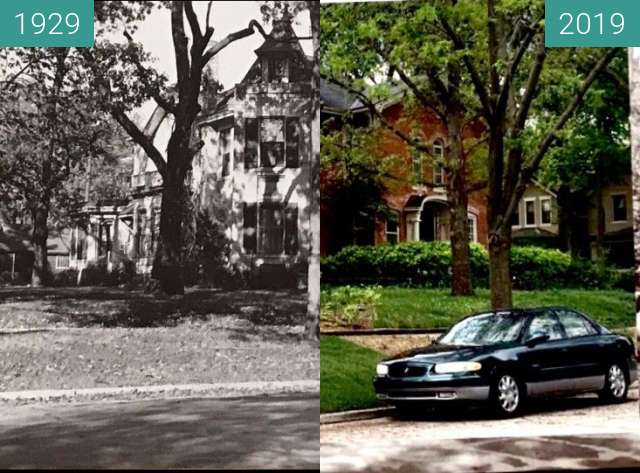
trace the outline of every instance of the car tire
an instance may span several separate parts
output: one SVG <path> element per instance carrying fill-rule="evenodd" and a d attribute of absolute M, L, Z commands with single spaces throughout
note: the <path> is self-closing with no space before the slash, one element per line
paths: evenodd
<path fill-rule="evenodd" d="M 624 402 L 626 399 L 628 394 L 629 380 L 629 375 L 621 363 L 612 363 L 607 368 L 605 375 L 605 384 L 603 388 L 599 393 L 600 399 L 608 403 L 615 403 Z"/>
<path fill-rule="evenodd" d="M 525 390 L 523 385 L 513 373 L 507 372 L 500 372 L 495 376 L 490 388 L 490 398 L 491 406 L 495 414 L 501 418 L 507 418 L 516 416 L 521 412 L 525 397 Z"/>

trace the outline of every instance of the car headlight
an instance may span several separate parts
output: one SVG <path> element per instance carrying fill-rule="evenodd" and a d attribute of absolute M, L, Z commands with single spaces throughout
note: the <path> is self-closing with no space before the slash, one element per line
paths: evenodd
<path fill-rule="evenodd" d="M 475 362 L 450 362 L 446 363 L 435 364 L 434 371 L 439 374 L 469 372 L 479 371 L 482 367 L 481 363 Z"/>
<path fill-rule="evenodd" d="M 389 368 L 388 370 L 388 365 L 384 364 L 378 364 L 376 368 L 376 372 L 378 376 L 385 376 L 388 374 Z"/>

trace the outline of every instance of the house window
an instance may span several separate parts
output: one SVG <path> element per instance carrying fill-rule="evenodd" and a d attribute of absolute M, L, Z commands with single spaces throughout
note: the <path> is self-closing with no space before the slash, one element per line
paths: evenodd
<path fill-rule="evenodd" d="M 271 255 L 285 254 L 294 255 L 298 253 L 298 210 L 296 204 L 285 205 L 273 202 L 265 202 L 263 203 L 245 203 L 243 214 L 243 245 L 246 252 L 252 254 L 257 253 Z"/>
<path fill-rule="evenodd" d="M 477 237 L 477 217 L 474 215 L 469 215 L 468 220 L 468 233 L 469 231 L 468 237 L 470 242 L 477 242 L 478 238 Z"/>
<path fill-rule="evenodd" d="M 433 158 L 434 162 L 433 171 L 433 182 L 435 186 L 440 186 L 444 185 L 445 181 L 444 169 L 442 165 L 444 158 L 444 144 L 442 140 L 438 139 L 433 144 Z"/>
<path fill-rule="evenodd" d="M 287 60 L 283 58 L 268 59 L 268 81 L 278 83 L 284 83 L 288 82 L 287 77 Z"/>
<path fill-rule="evenodd" d="M 540 199 L 541 209 L 541 225 L 551 225 L 552 221 L 552 207 L 551 198 L 546 197 Z"/>
<path fill-rule="evenodd" d="M 299 117 L 264 117 L 260 118 L 245 118 L 245 168 L 250 169 L 259 166 L 264 168 L 283 167 L 294 168 L 299 166 L 299 161 L 301 130 Z M 229 160 L 231 160 L 231 149 L 229 149 Z"/>
<path fill-rule="evenodd" d="M 422 155 L 418 151 L 414 151 L 412 155 L 412 171 L 414 179 L 417 184 L 421 184 L 423 181 L 423 164 Z"/>
<path fill-rule="evenodd" d="M 616 194 L 611 196 L 613 208 L 613 222 L 627 222 L 627 209 L 626 194 Z"/>
<path fill-rule="evenodd" d="M 531 199 L 524 199 L 525 213 L 525 225 L 530 227 L 536 225 L 535 201 L 535 197 Z"/>
<path fill-rule="evenodd" d="M 274 167 L 284 165 L 284 151 L 285 147 L 284 140 L 284 120 L 281 118 L 262 118 L 260 125 L 260 165 L 263 167 Z"/>
<path fill-rule="evenodd" d="M 388 243 L 393 244 L 397 244 L 399 240 L 399 232 L 398 217 L 395 213 L 388 216 L 386 220 L 386 239 Z"/>
<path fill-rule="evenodd" d="M 65 269 L 69 268 L 69 255 L 58 255 L 56 258 L 56 263 L 55 265 L 56 269 Z"/>
<path fill-rule="evenodd" d="M 230 172 L 231 162 L 232 141 L 231 134 L 231 128 L 226 128 L 219 131 L 220 144 L 219 148 L 220 160 L 222 171 L 222 176 L 228 176 Z"/>

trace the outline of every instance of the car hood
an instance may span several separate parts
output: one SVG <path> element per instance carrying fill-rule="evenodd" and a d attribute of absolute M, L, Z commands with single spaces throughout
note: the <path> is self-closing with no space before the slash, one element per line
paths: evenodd
<path fill-rule="evenodd" d="M 401 361 L 399 360 L 429 363 L 437 363 L 457 361 L 469 361 L 494 350 L 496 347 L 478 346 L 463 346 L 440 344 L 433 344 L 420 348 L 406 351 L 384 360 L 386 362 Z"/>

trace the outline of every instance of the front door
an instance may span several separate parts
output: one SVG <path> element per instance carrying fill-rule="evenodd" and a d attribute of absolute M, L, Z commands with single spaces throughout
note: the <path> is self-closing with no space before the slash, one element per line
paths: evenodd
<path fill-rule="evenodd" d="M 426 205 L 425 206 L 421 213 L 420 228 L 420 241 L 432 241 L 437 240 L 437 213 L 432 206 Z"/>

